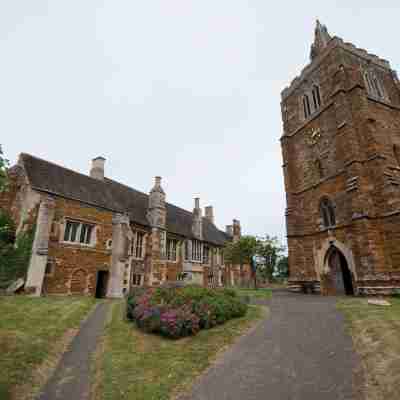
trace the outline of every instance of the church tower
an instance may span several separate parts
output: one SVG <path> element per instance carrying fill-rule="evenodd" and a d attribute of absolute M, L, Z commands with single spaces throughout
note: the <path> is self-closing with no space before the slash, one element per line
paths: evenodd
<path fill-rule="evenodd" d="M 287 208 L 286 215 L 290 273 L 290 283 L 293 290 L 320 291 L 326 294 L 386 294 L 400 288 L 400 84 L 396 74 L 391 68 L 389 62 L 330 35 L 326 27 L 317 20 L 314 42 L 311 47 L 310 62 L 282 93 L 281 109 L 284 129 L 281 139 Z"/>

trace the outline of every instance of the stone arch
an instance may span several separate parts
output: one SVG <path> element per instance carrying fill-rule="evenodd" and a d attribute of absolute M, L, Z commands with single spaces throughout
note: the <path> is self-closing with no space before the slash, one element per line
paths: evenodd
<path fill-rule="evenodd" d="M 332 248 L 336 248 L 341 252 L 347 263 L 347 265 L 353 277 L 355 283 L 357 280 L 357 272 L 355 267 L 355 263 L 353 254 L 350 248 L 346 245 L 333 237 L 328 237 L 322 244 L 321 248 L 316 252 L 315 257 L 315 261 L 316 272 L 319 280 L 321 280 L 321 276 L 330 273 L 329 258 L 329 254 L 332 250 Z M 357 292 L 357 286 L 353 284 L 355 295 Z"/>
<path fill-rule="evenodd" d="M 82 268 L 78 268 L 73 271 L 71 275 L 70 292 L 73 295 L 82 295 L 87 293 L 88 287 L 88 274 L 86 270 Z"/>

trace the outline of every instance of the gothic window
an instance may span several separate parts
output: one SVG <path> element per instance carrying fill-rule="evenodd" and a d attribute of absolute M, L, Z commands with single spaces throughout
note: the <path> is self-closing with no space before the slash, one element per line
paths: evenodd
<path fill-rule="evenodd" d="M 335 226 L 336 224 L 335 212 L 334 207 L 330 199 L 326 198 L 323 198 L 320 203 L 320 211 L 323 224 L 325 228 L 329 228 Z"/>
<path fill-rule="evenodd" d="M 393 147 L 393 151 L 396 161 L 399 167 L 400 165 L 400 149 L 399 145 L 394 144 Z"/>
<path fill-rule="evenodd" d="M 303 97 L 303 102 L 304 118 L 307 119 L 311 114 L 311 110 L 309 97 L 306 93 Z"/>
<path fill-rule="evenodd" d="M 320 90 L 318 85 L 314 85 L 312 90 L 312 94 L 313 100 L 314 110 L 318 110 L 321 106 L 321 103 Z"/>
<path fill-rule="evenodd" d="M 374 97 L 381 99 L 384 99 L 385 97 L 382 85 L 376 74 L 371 71 L 368 71 L 364 73 L 364 80 L 365 80 L 368 93 Z"/>

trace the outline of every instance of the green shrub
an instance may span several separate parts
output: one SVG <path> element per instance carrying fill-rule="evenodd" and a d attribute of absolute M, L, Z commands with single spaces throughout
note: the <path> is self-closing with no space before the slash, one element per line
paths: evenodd
<path fill-rule="evenodd" d="M 246 315 L 248 305 L 237 296 L 235 291 L 228 289 L 212 289 L 196 286 L 188 286 L 186 287 L 176 287 L 142 288 L 133 290 L 127 298 L 127 318 L 135 321 L 138 327 L 147 332 L 159 333 L 170 338 L 177 338 L 195 334 L 201 329 L 210 329 L 218 324 L 222 324 L 231 319 Z"/>
<path fill-rule="evenodd" d="M 15 239 L 15 228 L 11 219 L 5 214 L 0 212 L 0 288 L 3 289 L 8 287 L 13 282 L 19 278 L 25 278 L 30 261 L 34 236 L 34 226 L 29 231 L 21 232 Z"/>

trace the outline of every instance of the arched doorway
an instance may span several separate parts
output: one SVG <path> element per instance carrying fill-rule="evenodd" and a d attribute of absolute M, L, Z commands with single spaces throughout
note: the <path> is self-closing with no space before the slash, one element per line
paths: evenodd
<path fill-rule="evenodd" d="M 341 295 L 353 295 L 354 293 L 353 282 L 352 275 L 350 270 L 346 259 L 340 250 L 333 246 L 329 249 L 327 257 L 328 257 L 328 262 L 333 289 L 336 294 Z"/>

